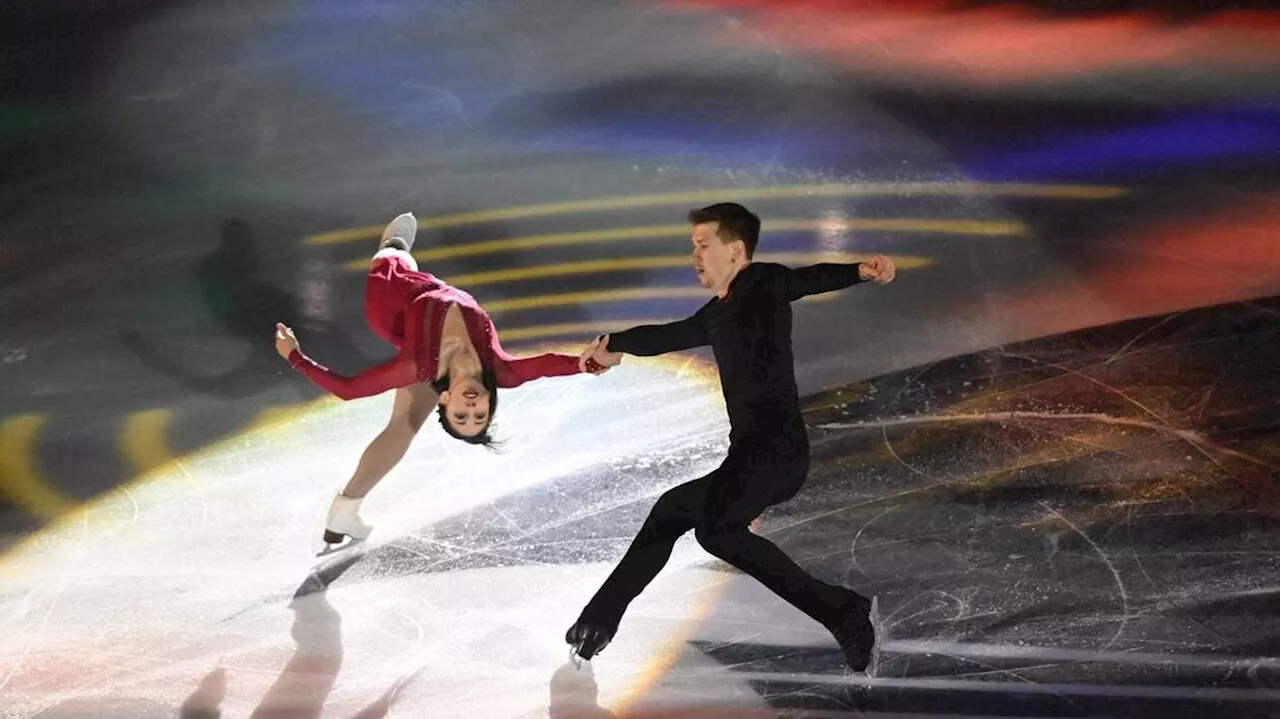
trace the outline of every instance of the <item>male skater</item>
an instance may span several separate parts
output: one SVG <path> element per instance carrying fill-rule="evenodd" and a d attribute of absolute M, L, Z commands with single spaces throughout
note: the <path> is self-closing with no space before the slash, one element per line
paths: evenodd
<path fill-rule="evenodd" d="M 583 366 L 591 359 L 606 367 L 620 363 L 623 353 L 646 357 L 711 344 L 719 370 L 731 426 L 729 451 L 723 463 L 710 474 L 668 490 L 657 501 L 622 560 L 588 604 L 565 636 L 579 658 L 590 659 L 611 641 L 629 603 L 649 584 L 668 560 L 676 540 L 690 529 L 707 552 L 742 570 L 831 631 L 854 671 L 864 671 L 875 643 L 869 599 L 849 589 L 820 582 L 800 568 L 775 545 L 747 528 L 766 508 L 792 498 L 804 483 L 809 465 L 809 443 L 799 404 L 791 340 L 792 314 L 789 303 L 804 296 L 841 289 L 868 280 L 884 285 L 895 278 L 894 262 L 880 255 L 858 264 L 821 264 L 793 269 L 775 263 L 752 263 L 760 231 L 760 218 L 737 203 L 719 203 L 691 212 L 693 250 L 691 259 L 700 284 L 717 295 L 690 317 L 670 324 L 641 326 L 595 339 L 581 354 Z"/>

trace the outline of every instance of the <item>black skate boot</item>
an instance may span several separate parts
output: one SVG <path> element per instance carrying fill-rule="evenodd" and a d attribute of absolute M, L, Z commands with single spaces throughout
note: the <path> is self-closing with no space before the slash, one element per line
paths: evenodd
<path fill-rule="evenodd" d="M 571 645 L 570 658 L 576 666 L 580 667 L 582 661 L 588 661 L 603 650 L 611 641 L 612 633 L 600 626 L 586 623 L 581 619 L 566 632 L 566 642 Z"/>
<path fill-rule="evenodd" d="M 848 589 L 849 600 L 836 617 L 826 625 L 833 635 L 842 650 L 851 669 L 856 672 L 863 672 L 874 663 L 876 644 L 876 632 L 874 622 L 876 611 L 876 605 L 874 601 Z"/>

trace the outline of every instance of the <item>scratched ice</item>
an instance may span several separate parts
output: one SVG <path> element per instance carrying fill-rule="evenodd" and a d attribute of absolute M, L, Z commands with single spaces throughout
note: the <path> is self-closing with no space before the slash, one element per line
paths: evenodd
<path fill-rule="evenodd" d="M 682 359 L 637 361 L 622 373 L 511 392 L 504 421 L 528 428 L 496 459 L 435 439 L 423 442 L 369 502 L 380 533 L 364 552 L 316 560 L 309 552 L 338 467 L 349 465 L 383 417 L 380 402 L 332 406 L 218 446 L 114 495 L 24 545 L 4 564 L 2 690 L 20 716 L 185 716 L 415 716 L 619 716 L 626 707 L 700 706 L 706 716 L 811 708 L 835 711 L 1017 710 L 1022 715 L 1088 714 L 1109 701 L 1129 701 L 1135 717 L 1194 701 L 1202 712 L 1266 706 L 1280 686 L 1276 572 L 1280 563 L 1280 493 L 1276 489 L 1276 301 L 1196 310 L 993 349 L 852 385 L 809 402 L 815 461 L 810 483 L 796 499 L 766 514 L 764 532 L 816 574 L 878 595 L 884 640 L 875 678 L 846 675 L 829 636 L 818 626 L 685 540 L 668 570 L 634 606 L 619 638 L 590 669 L 571 670 L 560 634 L 622 551 L 656 493 L 713 465 L 723 449 L 723 408 L 705 366 Z M 573 402 L 549 401 L 568 387 Z"/>
<path fill-rule="evenodd" d="M 1041 687 L 1078 706 L 1080 693 L 1107 693 L 1125 685 L 1160 696 L 1191 695 L 1204 686 L 1239 692 L 1275 690 L 1280 649 L 1276 576 L 1280 563 L 1280 498 L 1274 397 L 1280 386 L 1273 315 L 1278 302 L 1271 300 L 1138 320 L 979 353 L 876 379 L 814 402 L 821 458 L 808 492 L 773 521 L 786 546 L 826 563 L 879 594 L 889 639 L 882 648 L 881 678 L 937 677 Z M 841 525 L 848 540 L 830 547 Z"/>
<path fill-rule="evenodd" d="M 3 564 L 3 650 L 0 654 L 0 684 L 6 710 L 19 716 L 172 716 L 179 706 L 183 716 L 381 716 L 392 707 L 411 716 L 535 716 L 565 702 L 549 695 L 553 678 L 568 660 L 562 634 L 607 572 L 653 496 L 667 484 L 700 474 L 715 462 L 724 435 L 723 408 L 707 371 L 682 359 L 633 362 L 629 374 L 574 378 L 509 392 L 502 422 L 526 429 L 510 435 L 503 455 L 424 437 L 401 467 L 370 497 L 367 512 L 378 528 L 363 552 L 313 557 L 327 498 L 384 418 L 385 401 L 327 405 L 298 420 L 270 426 L 210 449 L 109 497 L 24 544 Z M 634 608 L 628 642 L 609 649 L 610 662 L 595 668 L 595 702 L 621 707 L 643 688 L 715 574 L 692 564 L 703 557 L 689 541 L 673 557 L 672 568 Z M 659 456 L 652 469 L 609 470 L 613 459 Z M 644 432 L 607 432 L 618 421 Z"/>

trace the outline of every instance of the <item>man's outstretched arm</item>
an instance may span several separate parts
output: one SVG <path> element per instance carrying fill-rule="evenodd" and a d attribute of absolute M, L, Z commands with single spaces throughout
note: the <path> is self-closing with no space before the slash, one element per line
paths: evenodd
<path fill-rule="evenodd" d="M 607 342 L 601 349 L 611 352 L 617 352 L 639 356 L 653 356 L 707 345 L 710 341 L 700 312 L 699 313 L 685 319 L 661 325 L 644 325 L 608 335 Z"/>
<path fill-rule="evenodd" d="M 601 335 L 587 345 L 579 357 L 580 370 L 598 374 L 620 363 L 624 353 L 640 356 L 652 356 L 710 344 L 700 312 L 686 319 L 662 325 L 642 325 L 611 335 Z"/>
<path fill-rule="evenodd" d="M 762 280 L 770 295 L 779 302 L 792 302 L 803 297 L 843 289 L 869 280 L 883 285 L 892 281 L 896 274 L 896 268 L 890 258 L 878 254 L 864 262 L 851 264 L 823 263 L 797 268 L 790 268 L 780 265 L 770 265 Z"/>

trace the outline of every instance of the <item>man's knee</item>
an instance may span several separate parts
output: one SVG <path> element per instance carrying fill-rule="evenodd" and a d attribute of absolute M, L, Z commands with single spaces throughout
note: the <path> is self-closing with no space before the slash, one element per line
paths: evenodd
<path fill-rule="evenodd" d="M 694 528 L 696 522 L 678 493 L 671 489 L 658 499 L 650 510 L 639 533 L 651 539 L 675 539 Z"/>
<path fill-rule="evenodd" d="M 727 560 L 741 554 L 752 536 L 744 525 L 734 524 L 728 524 L 716 522 L 702 524 L 695 528 L 695 539 L 707 552 L 719 558 Z"/>

